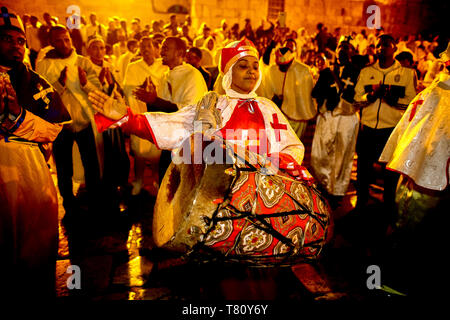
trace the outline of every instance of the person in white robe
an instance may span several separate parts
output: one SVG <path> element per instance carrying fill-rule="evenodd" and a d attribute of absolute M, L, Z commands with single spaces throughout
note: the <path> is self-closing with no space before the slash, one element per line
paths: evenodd
<path fill-rule="evenodd" d="M 281 111 L 269 99 L 258 97 L 255 92 L 262 80 L 262 75 L 259 68 L 258 53 L 255 46 L 245 39 L 231 43 L 227 46 L 229 52 L 222 51 L 221 66 L 221 71 L 224 75 L 222 85 L 227 95 L 219 96 L 216 107 L 219 111 L 222 119 L 219 130 L 226 127 L 235 112 L 243 115 L 237 119 L 245 121 L 259 110 L 262 136 L 255 137 L 248 135 L 238 140 L 229 140 L 234 144 L 243 147 L 260 145 L 255 140 L 262 142 L 267 139 L 265 155 L 272 155 L 279 158 L 278 164 L 294 176 L 310 179 L 312 178 L 305 168 L 301 167 L 304 154 L 304 147 L 292 129 Z M 113 96 L 109 97 L 98 91 L 90 94 L 89 98 L 99 112 L 107 117 L 98 118 L 97 122 L 100 127 L 114 126 L 121 125 L 124 129 L 154 142 L 160 149 L 171 150 L 178 149 L 194 132 L 194 119 L 196 115 L 196 103 L 185 106 L 176 112 L 167 113 L 159 112 L 151 112 L 136 114 L 122 102 L 117 102 Z M 233 78 L 233 68 L 246 72 L 250 72 L 253 76 L 243 76 L 240 82 Z M 255 59 L 244 59 L 249 56 Z M 240 129 L 252 129 L 240 127 Z M 238 62 L 241 57 L 242 62 Z"/>
<path fill-rule="evenodd" d="M 313 179 L 306 169 L 301 166 L 304 154 L 304 146 L 290 126 L 288 121 L 272 101 L 258 96 L 255 92 L 261 81 L 262 76 L 259 66 L 259 55 L 255 46 L 248 39 L 230 43 L 222 52 L 220 68 L 224 76 L 222 85 L 227 95 L 219 96 L 215 93 L 208 93 L 198 102 L 184 107 L 176 112 L 169 113 L 159 112 L 150 112 L 134 114 L 119 97 L 106 95 L 99 91 L 91 93 L 89 97 L 97 110 L 105 116 L 97 119 L 100 127 L 119 126 L 129 132 L 154 142 L 160 149 L 173 150 L 173 162 L 179 165 L 182 160 L 187 165 L 191 164 L 191 151 L 194 151 L 194 160 L 199 154 L 196 150 L 201 151 L 202 159 L 208 156 L 207 149 L 199 148 L 195 141 L 199 134 L 205 137 L 213 137 L 219 141 L 219 149 L 222 142 L 237 154 L 247 159 L 248 169 L 252 170 L 252 165 L 264 181 L 267 174 L 285 178 L 302 186 L 297 192 L 286 186 L 273 189 L 266 194 L 271 200 L 266 204 L 249 205 L 246 209 L 256 215 L 272 213 L 298 212 L 293 202 L 291 206 L 273 195 L 281 189 L 288 189 L 297 196 L 285 192 L 284 196 L 301 198 L 307 196 L 305 189 L 314 184 Z M 297 240 L 297 233 L 286 235 L 301 246 L 309 241 L 307 234 L 324 235 L 329 221 L 328 217 L 329 211 L 327 205 L 317 198 L 308 205 L 314 202 L 326 219 L 321 226 L 316 225 L 298 236 L 303 240 Z M 265 219 L 278 232 L 286 232 L 290 228 L 309 228 L 310 222 L 302 218 L 296 219 L 289 218 L 281 222 Z M 255 190 L 264 187 L 256 180 L 245 178 L 239 187 L 248 191 L 251 198 L 266 197 Z M 253 247 L 249 244 L 247 251 L 252 254 L 256 251 L 261 251 L 260 247 Z M 215 163 L 223 163 L 223 157 L 216 153 Z M 172 170 L 166 181 L 172 181 L 175 175 Z M 247 167 L 236 157 L 237 166 Z M 233 241 L 229 241 L 227 237 L 224 242 L 232 245 Z M 199 199 L 201 203 L 209 199 Z M 191 144 L 192 138 L 194 142 L 193 149 Z M 237 204 L 233 204 L 233 208 L 237 208 Z M 266 237 L 270 243 L 272 238 Z M 177 151 L 182 150 L 182 155 Z"/>
<path fill-rule="evenodd" d="M 310 72 L 308 66 L 296 60 L 295 55 L 296 48 L 295 41 L 291 40 L 286 40 L 283 47 L 276 50 L 276 64 L 270 65 L 266 71 L 264 78 L 264 96 L 275 102 L 283 113 L 288 119 L 297 136 L 301 138 L 306 129 L 308 122 L 315 117 L 317 112 L 311 95 L 313 84 L 313 80 Z"/>
<path fill-rule="evenodd" d="M 50 28 L 50 39 L 53 47 L 41 61 L 37 62 L 36 71 L 49 81 L 60 95 L 63 102 L 71 115 L 72 123 L 64 127 L 54 144 L 54 155 L 58 177 L 58 186 L 61 193 L 66 214 L 78 210 L 77 200 L 73 194 L 72 178 L 73 174 L 72 146 L 76 140 L 79 148 L 84 169 L 86 185 L 89 201 L 89 207 L 96 207 L 96 193 L 100 190 L 99 186 L 102 169 L 102 137 L 97 130 L 94 119 L 94 112 L 87 97 L 88 92 L 100 89 L 101 85 L 89 59 L 85 57 L 78 55 L 72 45 L 69 33 L 65 26 L 57 25 Z"/>
<path fill-rule="evenodd" d="M 117 58 L 116 63 L 115 76 L 120 85 L 123 85 L 123 82 L 125 78 L 125 74 L 128 66 L 130 62 L 135 56 L 139 45 L 137 40 L 135 39 L 131 39 L 127 41 L 127 52 L 121 55 Z"/>
<path fill-rule="evenodd" d="M 147 107 L 146 103 L 136 98 L 133 92 L 139 87 L 147 88 L 149 81 L 155 85 L 157 92 L 160 92 L 162 77 L 168 71 L 168 67 L 162 64 L 162 59 L 155 59 L 154 53 L 154 49 L 151 38 L 145 37 L 140 40 L 139 48 L 143 58 L 129 64 L 126 71 L 123 85 L 125 97 L 128 104 L 134 112 L 138 113 L 147 112 Z M 132 195 L 136 195 L 140 193 L 143 185 L 143 180 L 145 171 L 146 161 L 150 162 L 157 165 L 160 157 L 160 150 L 157 149 L 154 144 L 147 140 L 139 138 L 135 135 L 130 135 L 130 145 L 132 153 L 135 159 L 134 166 L 135 174 L 133 184 Z"/>
<path fill-rule="evenodd" d="M 128 184 L 128 179 L 130 164 L 127 152 L 125 146 L 125 138 L 120 128 L 116 128 L 107 130 L 102 133 L 103 143 L 103 162 L 102 191 L 105 198 L 105 209 L 109 211 L 110 216 L 112 211 L 116 211 L 120 208 L 125 208 L 124 198 L 126 188 Z M 90 40 L 87 46 L 87 50 L 89 58 L 92 63 L 92 67 L 96 74 L 102 87 L 102 91 L 108 94 L 114 90 L 123 96 L 123 89 L 113 75 L 114 68 L 112 64 L 105 59 L 106 53 L 106 47 L 103 39 L 101 37 Z"/>
<path fill-rule="evenodd" d="M 89 19 L 91 23 L 86 25 L 86 30 L 85 30 L 87 41 L 88 42 L 92 39 L 96 37 L 102 37 L 104 41 L 106 41 L 107 35 L 107 28 L 102 24 L 97 21 L 97 17 L 96 13 L 92 12 L 89 17 Z"/>
<path fill-rule="evenodd" d="M 449 187 L 450 163 L 450 48 L 450 43 L 447 48 L 440 56 L 440 60 L 446 67 L 432 84 L 413 99 L 390 136 L 378 161 L 385 163 L 388 169 L 401 173 L 395 195 L 396 215 L 391 224 L 387 239 L 388 249 L 385 260 L 389 262 L 385 266 L 386 272 L 395 283 L 389 284 L 411 297 L 418 297 L 424 293 L 437 292 L 442 288 L 442 276 L 447 270 L 447 258 L 445 253 L 448 249 L 448 210 L 450 203 L 450 191 Z M 410 280 L 417 275 L 421 275 L 414 281 Z"/>
<path fill-rule="evenodd" d="M 411 102 L 406 111 L 390 136 L 379 159 L 382 162 L 387 163 L 386 168 L 401 173 L 401 178 L 396 191 L 396 199 L 398 215 L 395 227 L 415 229 L 419 223 L 423 221 L 428 212 L 441 206 L 441 211 L 444 198 L 449 196 L 448 190 L 450 171 L 449 163 L 450 157 L 450 111 L 448 107 L 450 103 L 450 43 L 446 50 L 441 55 L 441 60 L 446 66 L 445 72 L 441 72 L 435 81 L 426 89 L 417 95 Z"/>
<path fill-rule="evenodd" d="M 345 194 L 349 186 L 359 125 L 359 118 L 353 105 L 354 90 L 360 69 L 352 59 L 355 55 L 356 50 L 347 38 L 339 43 L 336 54 L 338 58 L 337 63 L 333 69 L 327 68 L 322 69 L 318 80 L 311 95 L 316 99 L 319 111 L 311 149 L 311 164 L 314 175 L 325 189 L 336 201 L 330 201 L 331 205 L 337 205 L 339 201 Z"/>
<path fill-rule="evenodd" d="M 136 97 L 147 104 L 147 110 L 154 111 L 176 112 L 188 105 L 192 105 L 202 98 L 207 91 L 207 86 L 201 73 L 194 67 L 184 62 L 186 51 L 186 45 L 185 41 L 176 37 L 167 37 L 162 43 L 160 52 L 163 65 L 169 68 L 161 80 L 161 84 L 159 88 L 150 82 L 148 88 L 140 88 L 135 91 Z M 170 152 L 162 150 L 159 163 L 159 181 L 161 182 L 165 174 L 167 168 L 170 164 L 171 160 Z"/>

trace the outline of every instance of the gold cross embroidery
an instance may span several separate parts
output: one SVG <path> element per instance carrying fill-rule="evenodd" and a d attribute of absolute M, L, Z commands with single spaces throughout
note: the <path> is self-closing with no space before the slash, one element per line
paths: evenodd
<path fill-rule="evenodd" d="M 354 83 L 352 81 L 351 83 L 351 78 L 348 78 L 341 81 L 343 82 L 347 85 L 345 85 L 344 90 L 348 87 L 346 86 L 352 85 L 353 87 Z"/>
<path fill-rule="evenodd" d="M 33 97 L 36 101 L 37 100 L 41 98 L 46 104 L 50 103 L 50 100 L 46 97 L 47 93 L 52 92 L 54 91 L 52 87 L 50 87 L 46 89 L 41 91 L 40 92 L 33 95 Z"/>

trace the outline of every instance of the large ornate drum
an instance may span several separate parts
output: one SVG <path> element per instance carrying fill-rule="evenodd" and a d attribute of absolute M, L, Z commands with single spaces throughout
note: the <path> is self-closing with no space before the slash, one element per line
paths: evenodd
<path fill-rule="evenodd" d="M 267 176 L 252 166 L 217 164 L 177 164 L 172 163 L 168 169 L 160 188 L 155 205 L 153 225 L 153 236 L 157 246 L 180 252 L 194 252 L 206 258 L 213 257 L 263 266 L 274 265 L 289 265 L 309 259 L 317 258 L 330 235 L 330 211 L 328 205 L 314 186 L 302 181 L 298 181 L 286 174 L 281 173 L 275 176 Z"/>

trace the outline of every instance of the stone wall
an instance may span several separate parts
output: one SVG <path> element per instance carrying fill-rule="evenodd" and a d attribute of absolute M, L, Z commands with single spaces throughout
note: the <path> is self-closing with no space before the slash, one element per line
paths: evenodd
<path fill-rule="evenodd" d="M 444 15 L 449 12 L 449 2 L 437 0 L 311 0 L 285 0 L 285 10 L 287 14 L 287 25 L 296 30 L 301 27 L 306 27 L 308 31 L 312 33 L 316 31 L 316 23 L 323 22 L 331 32 L 337 26 L 341 27 L 343 33 L 347 33 L 352 30 L 359 31 L 366 27 L 366 21 L 369 15 L 365 12 L 368 5 L 377 4 L 381 10 L 381 24 L 386 31 L 394 33 L 399 36 L 430 29 L 445 31 L 448 27 Z M 153 19 L 162 19 L 168 22 L 169 14 L 160 13 L 166 11 L 172 4 L 181 4 L 189 9 L 193 20 L 193 27 L 197 28 L 203 21 L 213 28 L 218 27 L 222 19 L 226 19 L 230 26 L 237 22 L 243 27 L 245 18 L 251 18 L 253 28 L 258 27 L 263 19 L 267 19 L 269 0 L 61 0 L 0 0 L 0 5 L 5 5 L 21 14 L 25 12 L 36 15 L 41 19 L 44 10 L 63 19 L 66 15 L 66 8 L 73 3 L 81 8 L 82 14 L 87 17 L 91 11 L 97 12 L 100 21 L 106 23 L 107 17 L 114 16 L 125 18 L 129 21 L 134 17 L 140 17 L 144 25 L 148 23 Z M 179 21 L 184 21 L 185 15 L 179 14 Z"/>
<path fill-rule="evenodd" d="M 117 16 L 126 19 L 129 23 L 135 17 L 139 17 L 144 25 L 150 24 L 151 20 L 157 19 L 161 19 L 168 22 L 170 14 L 161 12 L 167 11 L 170 6 L 177 4 L 183 5 L 189 9 L 190 5 L 190 0 L 166 0 L 162 1 L 158 0 L 60 0 L 18 0 L 14 1 L 8 0 L 0 0 L 0 5 L 5 6 L 21 14 L 28 13 L 36 16 L 42 21 L 42 16 L 44 12 L 49 12 L 52 16 L 57 16 L 60 20 L 67 16 L 66 10 L 71 5 L 78 5 L 81 10 L 81 15 L 83 15 L 88 19 L 91 12 L 96 12 L 100 22 L 107 24 L 107 17 Z M 179 14 L 179 20 L 184 21 L 184 15 Z"/>
<path fill-rule="evenodd" d="M 219 27 L 222 19 L 226 19 L 228 24 L 230 27 L 235 23 L 239 23 L 241 29 L 244 25 L 244 21 L 246 18 L 250 18 L 253 26 L 255 28 L 260 25 L 261 20 L 267 19 L 268 0 L 240 0 L 236 1 L 224 0 L 192 0 L 191 13 L 194 28 L 198 28 L 202 22 L 207 22 L 205 23 L 213 28 L 213 29 Z"/>

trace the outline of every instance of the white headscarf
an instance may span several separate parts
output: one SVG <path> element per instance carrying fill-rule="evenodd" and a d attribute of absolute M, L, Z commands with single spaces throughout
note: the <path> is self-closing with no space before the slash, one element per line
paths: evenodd
<path fill-rule="evenodd" d="M 226 93 L 226 95 L 232 98 L 248 99 L 252 99 L 257 97 L 256 91 L 260 85 L 262 80 L 262 72 L 260 67 L 259 70 L 259 77 L 253 89 L 250 93 L 246 94 L 239 93 L 232 89 L 231 90 L 232 78 L 232 71 L 237 61 L 229 68 L 229 70 L 224 75 L 222 81 L 222 86 Z"/>

